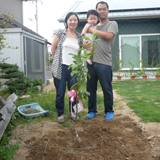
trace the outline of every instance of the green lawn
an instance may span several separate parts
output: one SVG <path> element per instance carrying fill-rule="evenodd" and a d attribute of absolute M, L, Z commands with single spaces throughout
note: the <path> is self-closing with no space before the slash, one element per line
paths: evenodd
<path fill-rule="evenodd" d="M 113 89 L 115 89 L 118 94 L 124 98 L 122 99 L 130 100 L 127 104 L 129 107 L 133 109 L 136 114 L 140 117 L 142 121 L 149 122 L 160 122 L 160 80 L 137 80 L 133 81 L 129 80 L 124 80 L 120 81 L 113 81 Z M 15 113 L 16 121 L 13 117 L 10 123 L 14 125 L 17 123 L 28 123 L 34 121 L 32 122 L 42 121 L 44 118 L 53 121 L 57 121 L 57 112 L 55 107 L 55 103 L 56 91 L 54 90 L 47 93 L 43 92 L 37 95 L 33 94 L 30 98 L 22 99 L 18 98 L 14 105 L 18 106 L 38 102 L 43 109 L 45 110 L 49 110 L 49 114 L 42 118 L 38 117 L 34 119 L 28 119 L 26 120 L 22 117 L 20 115 L 16 109 Z M 104 114 L 104 105 L 102 89 L 101 88 L 99 83 L 98 85 L 97 98 L 97 109 L 99 114 Z M 80 112 L 80 114 L 79 114 L 81 118 L 85 117 L 87 114 L 88 99 L 83 99 L 82 102 L 84 106 L 84 111 Z M 65 119 L 68 119 L 70 115 L 68 110 L 69 102 L 67 94 L 67 90 L 66 88 L 65 105 Z M 85 90 L 86 88 L 85 84 L 84 83 L 83 89 Z M 1 96 L 4 93 L 0 93 Z M 5 99 L 7 98 L 6 96 Z"/>
<path fill-rule="evenodd" d="M 126 81 L 113 81 L 113 89 L 115 89 L 118 94 L 124 98 L 122 99 L 128 100 L 130 101 L 126 104 L 131 108 L 132 108 L 136 115 L 139 115 L 137 116 L 141 117 L 141 121 L 150 122 L 160 122 L 160 80 L 137 80 L 133 81 L 129 80 L 124 80 Z"/>

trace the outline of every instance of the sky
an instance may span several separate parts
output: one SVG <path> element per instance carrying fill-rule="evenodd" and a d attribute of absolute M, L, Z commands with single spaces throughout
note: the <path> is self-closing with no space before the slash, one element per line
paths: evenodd
<path fill-rule="evenodd" d="M 56 20 L 58 19 L 72 7 L 76 1 L 77 0 L 38 0 L 37 4 L 38 14 L 38 34 L 45 38 L 46 39 L 50 42 L 52 42 L 53 36 L 53 30 L 55 30 L 59 28 L 64 28 L 64 24 L 62 23 L 60 23 Z M 36 32 L 36 22 L 35 18 L 36 10 L 36 2 L 32 2 L 31 1 L 27 2 L 23 2 L 23 25 L 27 27 Z"/>

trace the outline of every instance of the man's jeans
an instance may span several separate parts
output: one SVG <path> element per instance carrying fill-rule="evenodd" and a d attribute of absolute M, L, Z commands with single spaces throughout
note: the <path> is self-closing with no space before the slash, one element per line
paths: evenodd
<path fill-rule="evenodd" d="M 98 79 L 100 83 L 103 91 L 104 101 L 105 109 L 105 113 L 108 112 L 113 112 L 113 99 L 112 82 L 112 66 L 105 65 L 103 64 L 92 62 L 93 64 L 91 65 L 87 64 L 89 76 L 90 74 L 90 80 L 87 75 L 87 91 L 91 93 L 90 94 L 88 102 L 88 111 L 91 112 L 97 112 L 97 104 L 96 106 L 97 98 L 96 92 L 97 90 L 97 85 Z"/>
<path fill-rule="evenodd" d="M 62 73 L 61 80 L 58 79 L 54 77 L 54 83 L 56 90 L 56 107 L 58 114 L 58 116 L 60 116 L 64 114 L 64 99 L 66 88 L 66 81 L 68 84 L 68 90 L 70 90 L 70 89 L 73 85 L 77 83 L 77 76 L 74 76 L 74 78 L 70 75 L 72 71 L 71 67 L 68 71 L 68 66 L 66 65 L 62 65 Z M 76 100 L 74 100 L 74 102 L 72 104 L 72 110 L 74 114 L 74 110 L 73 107 L 76 103 Z M 71 106 L 70 99 L 69 100 L 69 105 L 70 107 Z M 71 108 L 69 107 L 69 112 Z"/>

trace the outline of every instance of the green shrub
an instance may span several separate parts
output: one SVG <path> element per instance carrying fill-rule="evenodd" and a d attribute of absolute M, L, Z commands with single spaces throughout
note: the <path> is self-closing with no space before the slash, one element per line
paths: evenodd
<path fill-rule="evenodd" d="M 12 81 L 12 80 L 5 82 L 5 85 L 8 85 L 8 90 L 11 92 L 17 92 L 21 93 L 20 92 L 25 94 L 27 91 L 32 90 L 32 92 L 38 92 L 39 89 L 35 86 L 42 85 L 43 83 L 44 82 L 40 79 L 31 80 L 30 78 L 23 77 L 21 78 L 20 78 L 16 80 Z"/>
<path fill-rule="evenodd" d="M 0 63 L 1 72 L 0 70 L 0 72 L 4 74 L 2 74 L 1 73 L 0 78 L 7 79 L 19 77 L 23 76 L 25 74 L 22 72 L 18 71 L 18 67 L 15 63 L 15 65 L 6 63 Z"/>
<path fill-rule="evenodd" d="M 1 73 L 11 73 L 17 71 L 17 69 L 18 65 L 17 67 L 9 68 L 1 69 Z"/>
<path fill-rule="evenodd" d="M 0 78 L 4 78 L 5 79 L 6 78 L 7 79 L 19 77 L 24 75 L 24 73 L 22 72 L 16 71 L 18 72 L 9 73 L 4 75 L 0 75 Z"/>
<path fill-rule="evenodd" d="M 17 68 L 18 70 L 18 66 L 15 64 L 16 65 L 12 64 L 4 63 L 0 63 L 0 67 L 1 69 L 12 68 Z"/>
<path fill-rule="evenodd" d="M 23 72 L 18 71 L 18 67 L 15 63 L 15 65 L 6 63 L 0 63 L 1 73 L 0 78 L 3 78 L 10 79 L 10 80 L 4 83 L 4 84 L 8 86 L 8 89 L 10 93 L 12 93 L 14 92 L 18 94 L 26 94 L 27 92 L 31 93 L 35 93 L 39 92 L 39 89 L 36 87 L 40 85 L 40 86 L 44 83 L 41 79 L 37 79 L 31 80 L 30 78 L 22 77 L 24 74 Z M 18 79 L 14 80 L 11 78 L 16 78 Z M 1 82 L 0 84 L 1 86 Z"/>
<path fill-rule="evenodd" d="M 34 86 L 41 85 L 44 83 L 41 79 L 35 79 L 34 78 L 33 83 Z"/>

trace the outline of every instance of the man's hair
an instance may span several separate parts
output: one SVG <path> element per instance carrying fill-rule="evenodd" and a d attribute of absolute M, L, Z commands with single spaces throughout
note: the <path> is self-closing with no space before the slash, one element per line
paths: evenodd
<path fill-rule="evenodd" d="M 106 5 L 109 10 L 109 6 L 108 3 L 104 1 L 101 1 L 96 4 L 96 10 L 98 6 L 98 4 L 106 4 Z"/>
<path fill-rule="evenodd" d="M 90 15 L 94 15 L 97 16 L 98 19 L 99 15 L 97 11 L 95 10 L 89 10 L 87 13 L 87 20 Z"/>
<path fill-rule="evenodd" d="M 70 17 L 70 16 L 75 15 L 77 18 L 78 22 L 77 27 L 79 24 L 79 18 L 75 12 L 70 12 L 66 15 L 65 20 L 65 27 L 68 28 L 67 21 Z"/>

